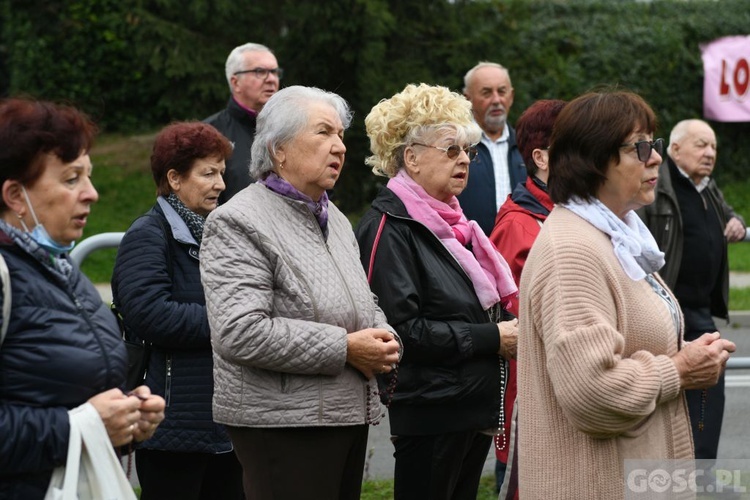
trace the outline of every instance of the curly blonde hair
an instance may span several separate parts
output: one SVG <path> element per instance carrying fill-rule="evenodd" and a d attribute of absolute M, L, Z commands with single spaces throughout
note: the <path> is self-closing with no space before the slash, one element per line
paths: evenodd
<path fill-rule="evenodd" d="M 409 145 L 444 130 L 455 130 L 457 143 L 466 142 L 477 143 L 481 137 L 481 130 L 472 117 L 471 104 L 465 97 L 442 86 L 433 86 L 422 83 L 418 85 L 409 84 L 399 93 L 388 99 L 384 99 L 374 106 L 365 119 L 366 131 L 370 141 L 371 155 L 365 161 L 376 175 L 394 177 L 404 165 L 403 150 Z"/>

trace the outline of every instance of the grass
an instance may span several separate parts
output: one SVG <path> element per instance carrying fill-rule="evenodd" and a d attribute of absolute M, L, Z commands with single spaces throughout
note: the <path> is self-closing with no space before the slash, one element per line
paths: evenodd
<path fill-rule="evenodd" d="M 360 500 L 389 500 L 393 498 L 393 480 L 381 480 L 377 481 L 364 481 Z M 497 494 L 495 491 L 495 480 L 493 475 L 486 475 L 481 478 L 479 489 L 477 496 L 477 500 L 497 500 Z"/>
<path fill-rule="evenodd" d="M 92 212 L 84 232 L 84 238 L 98 233 L 126 231 L 134 219 L 149 209 L 155 202 L 155 184 L 151 175 L 149 158 L 155 134 L 131 136 L 108 135 L 100 137 L 91 152 L 92 162 L 94 166 L 92 180 L 99 193 L 99 202 L 92 207 Z M 82 270 L 93 282 L 110 282 L 116 249 L 95 252 L 84 262 Z"/>
<path fill-rule="evenodd" d="M 730 309 L 736 311 L 746 311 L 750 310 L 750 288 L 730 288 L 729 299 Z"/>
<path fill-rule="evenodd" d="M 750 242 L 742 242 L 744 243 L 730 244 L 729 247 L 729 256 L 730 270 L 737 272 L 750 272 Z M 748 212 L 748 223 L 750 223 L 750 212 Z M 750 185 L 747 186 L 750 190 Z"/>
<path fill-rule="evenodd" d="M 372 480 L 363 482 L 362 490 L 360 500 L 391 500 L 393 497 L 393 480 Z M 490 475 L 481 478 L 479 489 L 477 496 L 477 500 L 496 500 L 497 498 L 494 487 L 494 476 Z M 136 496 L 140 499 L 140 488 L 134 488 Z"/>

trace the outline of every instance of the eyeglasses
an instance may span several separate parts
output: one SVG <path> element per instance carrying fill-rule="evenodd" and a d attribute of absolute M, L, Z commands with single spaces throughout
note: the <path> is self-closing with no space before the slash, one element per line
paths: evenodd
<path fill-rule="evenodd" d="M 413 143 L 413 145 L 417 145 L 421 146 L 428 147 L 440 150 L 446 153 L 449 159 L 455 159 L 459 156 L 461 151 L 465 152 L 469 158 L 470 161 L 476 157 L 477 153 L 477 148 L 472 145 L 464 147 L 463 148 L 455 144 L 448 147 L 442 147 L 418 143 Z"/>
<path fill-rule="evenodd" d="M 640 141 L 633 143 L 622 144 L 620 147 L 634 146 L 637 153 L 638 160 L 645 163 L 650 158 L 652 150 L 656 150 L 659 155 L 663 157 L 664 151 L 664 139 L 660 138 L 651 141 Z"/>
<path fill-rule="evenodd" d="M 276 75 L 280 81 L 283 76 L 283 69 L 278 67 L 273 69 L 265 68 L 257 68 L 235 72 L 234 75 L 237 75 L 251 73 L 258 79 L 265 80 L 271 74 Z"/>

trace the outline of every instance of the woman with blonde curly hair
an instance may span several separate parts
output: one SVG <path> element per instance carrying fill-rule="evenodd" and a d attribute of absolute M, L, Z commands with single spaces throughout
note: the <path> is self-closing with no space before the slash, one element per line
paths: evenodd
<path fill-rule="evenodd" d="M 380 305 L 404 344 L 404 354 L 398 369 L 379 376 L 382 400 L 389 405 L 389 417 L 395 453 L 394 497 L 440 499 L 475 498 L 481 473 L 494 435 L 503 427 L 501 412 L 508 358 L 516 357 L 517 321 L 504 309 L 517 292 L 509 267 L 475 221 L 465 219 L 456 197 L 465 188 L 480 129 L 472 119 L 471 105 L 464 97 L 442 86 L 408 85 L 403 91 L 375 105 L 365 120 L 373 155 L 366 160 L 376 174 L 390 178 L 356 229 L 363 265 Z"/>

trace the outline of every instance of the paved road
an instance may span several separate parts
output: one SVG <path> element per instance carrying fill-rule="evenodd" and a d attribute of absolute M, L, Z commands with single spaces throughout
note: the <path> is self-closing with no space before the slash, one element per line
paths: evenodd
<path fill-rule="evenodd" d="M 727 400 L 718 456 L 725 458 L 750 459 L 750 388 L 750 370 L 730 370 L 726 373 L 730 379 L 726 392 Z M 368 446 L 369 454 L 365 476 L 370 479 L 379 478 L 391 478 L 393 474 L 393 466 L 392 447 L 389 440 L 389 432 L 387 420 L 380 425 L 371 428 Z M 732 315 L 733 326 L 723 327 L 723 321 L 717 323 L 723 336 L 735 342 L 738 347 L 736 357 L 750 357 L 750 313 L 736 313 Z M 494 474 L 494 453 L 492 449 L 485 464 L 485 474 Z M 732 381 L 740 383 L 745 386 L 735 386 Z"/>

